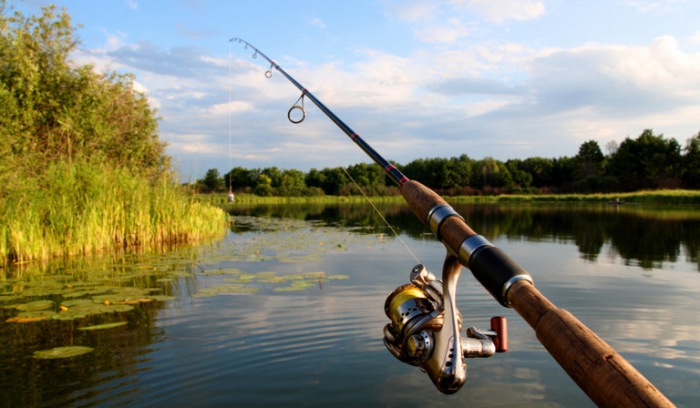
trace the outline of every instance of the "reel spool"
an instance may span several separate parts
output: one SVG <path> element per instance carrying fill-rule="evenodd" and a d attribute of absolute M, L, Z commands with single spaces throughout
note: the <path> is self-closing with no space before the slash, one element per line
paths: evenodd
<path fill-rule="evenodd" d="M 490 330 L 480 330 L 472 326 L 467 329 L 465 338 L 458 335 L 462 328 L 462 318 L 458 311 L 454 309 L 454 324 L 450 325 L 451 316 L 445 317 L 446 298 L 443 294 L 443 283 L 427 270 L 423 265 L 419 264 L 412 269 L 410 276 L 411 283 L 403 285 L 390 293 L 385 302 L 385 313 L 391 321 L 384 328 L 383 342 L 392 355 L 401 361 L 419 367 L 428 374 L 435 385 L 443 393 L 450 394 L 459 390 L 466 379 L 466 365 L 464 358 L 489 357 L 498 352 L 507 352 L 507 323 L 505 317 L 492 317 Z"/>

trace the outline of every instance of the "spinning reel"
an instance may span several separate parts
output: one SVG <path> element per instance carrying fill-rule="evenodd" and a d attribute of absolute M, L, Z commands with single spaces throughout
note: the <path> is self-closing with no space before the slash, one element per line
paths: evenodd
<path fill-rule="evenodd" d="M 482 357 L 490 357 L 496 352 L 507 352 L 507 325 L 505 317 L 492 317 L 490 330 L 481 330 L 470 326 L 466 331 L 466 338 L 461 338 L 462 318 L 455 304 L 455 294 L 456 284 L 462 267 L 457 258 L 448 254 L 443 267 L 443 281 L 439 280 L 421 264 L 416 265 L 410 273 L 410 283 L 399 287 L 388 296 L 385 303 L 385 313 L 391 321 L 384 328 L 384 344 L 395 357 L 403 362 L 417 366 L 428 375 L 439 390 L 446 394 L 456 393 L 466 381 L 466 365 L 465 358 Z"/>

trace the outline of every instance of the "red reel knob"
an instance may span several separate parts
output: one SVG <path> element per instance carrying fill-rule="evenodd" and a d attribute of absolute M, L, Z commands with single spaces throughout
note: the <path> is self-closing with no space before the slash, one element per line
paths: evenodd
<path fill-rule="evenodd" d="M 491 330 L 497 333 L 496 337 L 493 341 L 496 348 L 496 352 L 506 352 L 508 349 L 508 339 L 507 322 L 505 317 L 501 316 L 491 317 Z"/>

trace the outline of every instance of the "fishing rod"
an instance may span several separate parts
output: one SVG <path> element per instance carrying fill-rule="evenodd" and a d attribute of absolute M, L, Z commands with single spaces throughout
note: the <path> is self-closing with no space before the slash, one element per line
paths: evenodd
<path fill-rule="evenodd" d="M 384 327 L 384 344 L 395 357 L 404 362 L 422 368 L 441 392 L 448 394 L 457 392 L 466 380 L 466 357 L 488 357 L 507 350 L 507 325 L 503 317 L 492 318 L 490 331 L 469 327 L 465 337 L 461 337 L 462 319 L 456 304 L 456 287 L 463 266 L 469 269 L 477 280 L 501 305 L 514 309 L 535 331 L 538 340 L 574 381 L 597 405 L 608 407 L 670 407 L 675 406 L 628 362 L 603 340 L 566 310 L 558 308 L 536 289 L 531 276 L 505 253 L 469 227 L 461 216 L 437 193 L 416 181 L 410 180 L 376 151 L 311 93 L 257 48 L 241 38 L 232 38 L 229 42 L 236 42 L 254 50 L 253 59 L 260 55 L 271 65 L 264 75 L 270 79 L 274 68 L 303 93 L 288 113 L 289 121 L 300 124 L 305 118 L 304 98 L 308 98 L 374 161 L 384 169 L 389 177 L 400 187 L 401 193 L 413 212 L 436 236 L 447 251 L 442 270 L 442 280 L 438 279 L 421 264 L 414 266 L 409 275 L 410 283 L 399 287 L 388 296 L 385 305 L 385 313 L 391 322 Z M 300 119 L 292 119 L 292 113 L 298 109 L 302 115 Z"/>

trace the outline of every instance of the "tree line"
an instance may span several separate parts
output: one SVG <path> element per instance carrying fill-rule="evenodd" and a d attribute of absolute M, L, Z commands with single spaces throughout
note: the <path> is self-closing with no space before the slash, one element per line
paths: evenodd
<path fill-rule="evenodd" d="M 590 193 L 622 192 L 652 189 L 700 189 L 700 133 L 688 139 L 684 148 L 673 138 L 665 138 L 663 134 L 656 134 L 650 129 L 646 129 L 636 138 L 627 137 L 621 144 L 613 142 L 606 145 L 607 154 L 603 153 L 597 141 L 591 140 L 583 143 L 574 157 L 511 159 L 504 162 L 490 157 L 476 160 L 463 153 L 459 157 L 416 159 L 405 165 L 394 163 L 408 178 L 415 179 L 445 195 L 480 195 L 518 193 L 532 194 L 547 193 Z M 194 184 L 200 192 L 221 192 L 230 188 L 236 192 L 252 193 L 261 196 L 360 195 L 355 183 L 369 195 L 385 195 L 398 194 L 398 190 L 377 164 L 358 163 L 347 167 L 312 169 L 306 173 L 298 170 L 273 167 L 261 169 L 247 169 L 239 166 L 222 175 L 215 169 L 209 169 L 204 177 Z"/>

